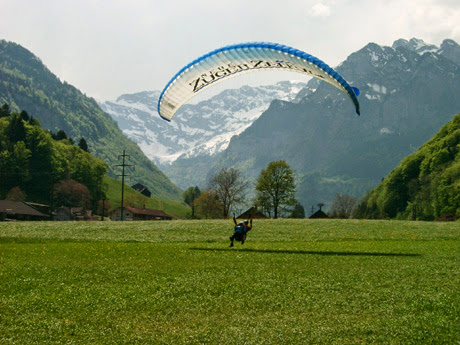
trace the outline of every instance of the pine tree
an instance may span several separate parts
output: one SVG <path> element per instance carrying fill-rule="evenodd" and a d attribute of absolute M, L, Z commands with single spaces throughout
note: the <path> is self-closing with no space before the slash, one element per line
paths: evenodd
<path fill-rule="evenodd" d="M 78 147 L 82 149 L 83 151 L 88 152 L 89 152 L 88 146 L 86 140 L 83 138 L 81 138 L 78 144 Z"/>

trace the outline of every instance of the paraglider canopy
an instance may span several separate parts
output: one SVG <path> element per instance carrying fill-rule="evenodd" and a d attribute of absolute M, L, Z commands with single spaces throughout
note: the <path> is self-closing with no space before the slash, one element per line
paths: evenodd
<path fill-rule="evenodd" d="M 359 93 L 358 89 L 350 86 L 339 74 L 326 64 L 317 58 L 297 49 L 274 43 L 258 42 L 231 45 L 215 50 L 196 59 L 180 70 L 167 84 L 160 96 L 158 103 L 158 113 L 163 119 L 170 121 L 179 108 L 191 98 L 208 87 L 233 76 L 256 71 L 273 70 L 279 70 L 290 71 L 305 74 L 322 80 L 334 86 L 349 96 L 355 107 L 356 113 L 360 115 L 360 107 L 357 97 Z"/>

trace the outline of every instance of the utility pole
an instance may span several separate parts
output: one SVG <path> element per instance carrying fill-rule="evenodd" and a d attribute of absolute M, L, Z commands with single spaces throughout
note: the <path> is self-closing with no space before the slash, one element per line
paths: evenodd
<path fill-rule="evenodd" d="M 103 183 L 103 177 L 101 176 L 99 183 L 99 199 L 102 200 L 102 212 L 101 219 L 99 220 L 103 221 L 104 219 L 105 207 L 106 195 L 105 193 L 107 190 L 108 185 L 105 183 Z M 104 192 L 103 190 L 104 187 Z"/>
<path fill-rule="evenodd" d="M 134 167 L 134 165 L 130 164 L 126 164 L 126 158 L 130 159 L 130 155 L 126 155 L 125 150 L 123 150 L 123 154 L 118 156 L 118 161 L 122 156 L 122 164 L 117 165 L 115 165 L 119 167 L 120 165 L 122 168 L 122 174 L 117 176 L 121 176 L 122 178 L 122 185 L 121 204 L 121 221 L 125 220 L 124 219 L 123 213 L 124 207 L 124 178 L 127 177 L 131 176 L 132 175 L 125 174 L 125 167 Z"/>

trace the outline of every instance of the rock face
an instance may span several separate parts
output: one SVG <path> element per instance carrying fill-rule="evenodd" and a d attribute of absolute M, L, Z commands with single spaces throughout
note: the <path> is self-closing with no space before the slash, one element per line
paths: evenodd
<path fill-rule="evenodd" d="M 208 177 L 222 167 L 236 167 L 253 181 L 270 161 L 284 159 L 293 169 L 297 175 L 298 198 L 307 208 L 320 202 L 329 204 L 337 193 L 344 193 L 359 197 L 379 183 L 404 157 L 415 151 L 460 111 L 460 46 L 452 40 L 445 40 L 440 47 L 415 39 L 407 40 L 399 39 L 390 47 L 370 43 L 347 58 L 336 69 L 350 84 L 360 89 L 361 116 L 356 115 L 352 106 L 344 94 L 327 84 L 312 80 L 299 92 L 299 83 L 283 83 L 262 89 L 245 87 L 237 90 L 228 90 L 206 101 L 184 106 L 171 123 L 163 122 L 155 112 L 158 93 L 145 93 L 121 96 L 116 102 L 105 102 L 101 106 L 118 121 L 120 128 L 129 136 L 135 140 L 150 158 L 159 164 L 168 177 L 182 188 L 194 185 L 204 186 Z M 144 95 L 148 101 L 139 101 Z"/>

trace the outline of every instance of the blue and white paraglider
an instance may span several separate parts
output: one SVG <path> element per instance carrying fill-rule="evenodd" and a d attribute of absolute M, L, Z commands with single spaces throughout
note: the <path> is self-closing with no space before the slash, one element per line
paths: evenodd
<path fill-rule="evenodd" d="M 164 119 L 170 121 L 179 108 L 198 93 L 210 86 L 231 77 L 255 71 L 274 70 L 292 71 L 308 75 L 324 81 L 343 91 L 351 99 L 359 116 L 360 106 L 357 98 L 359 90 L 349 85 L 339 74 L 326 64 L 317 58 L 297 49 L 274 43 L 254 42 L 231 45 L 215 50 L 198 58 L 180 70 L 168 83 L 160 95 L 158 106 L 158 113 Z"/>

